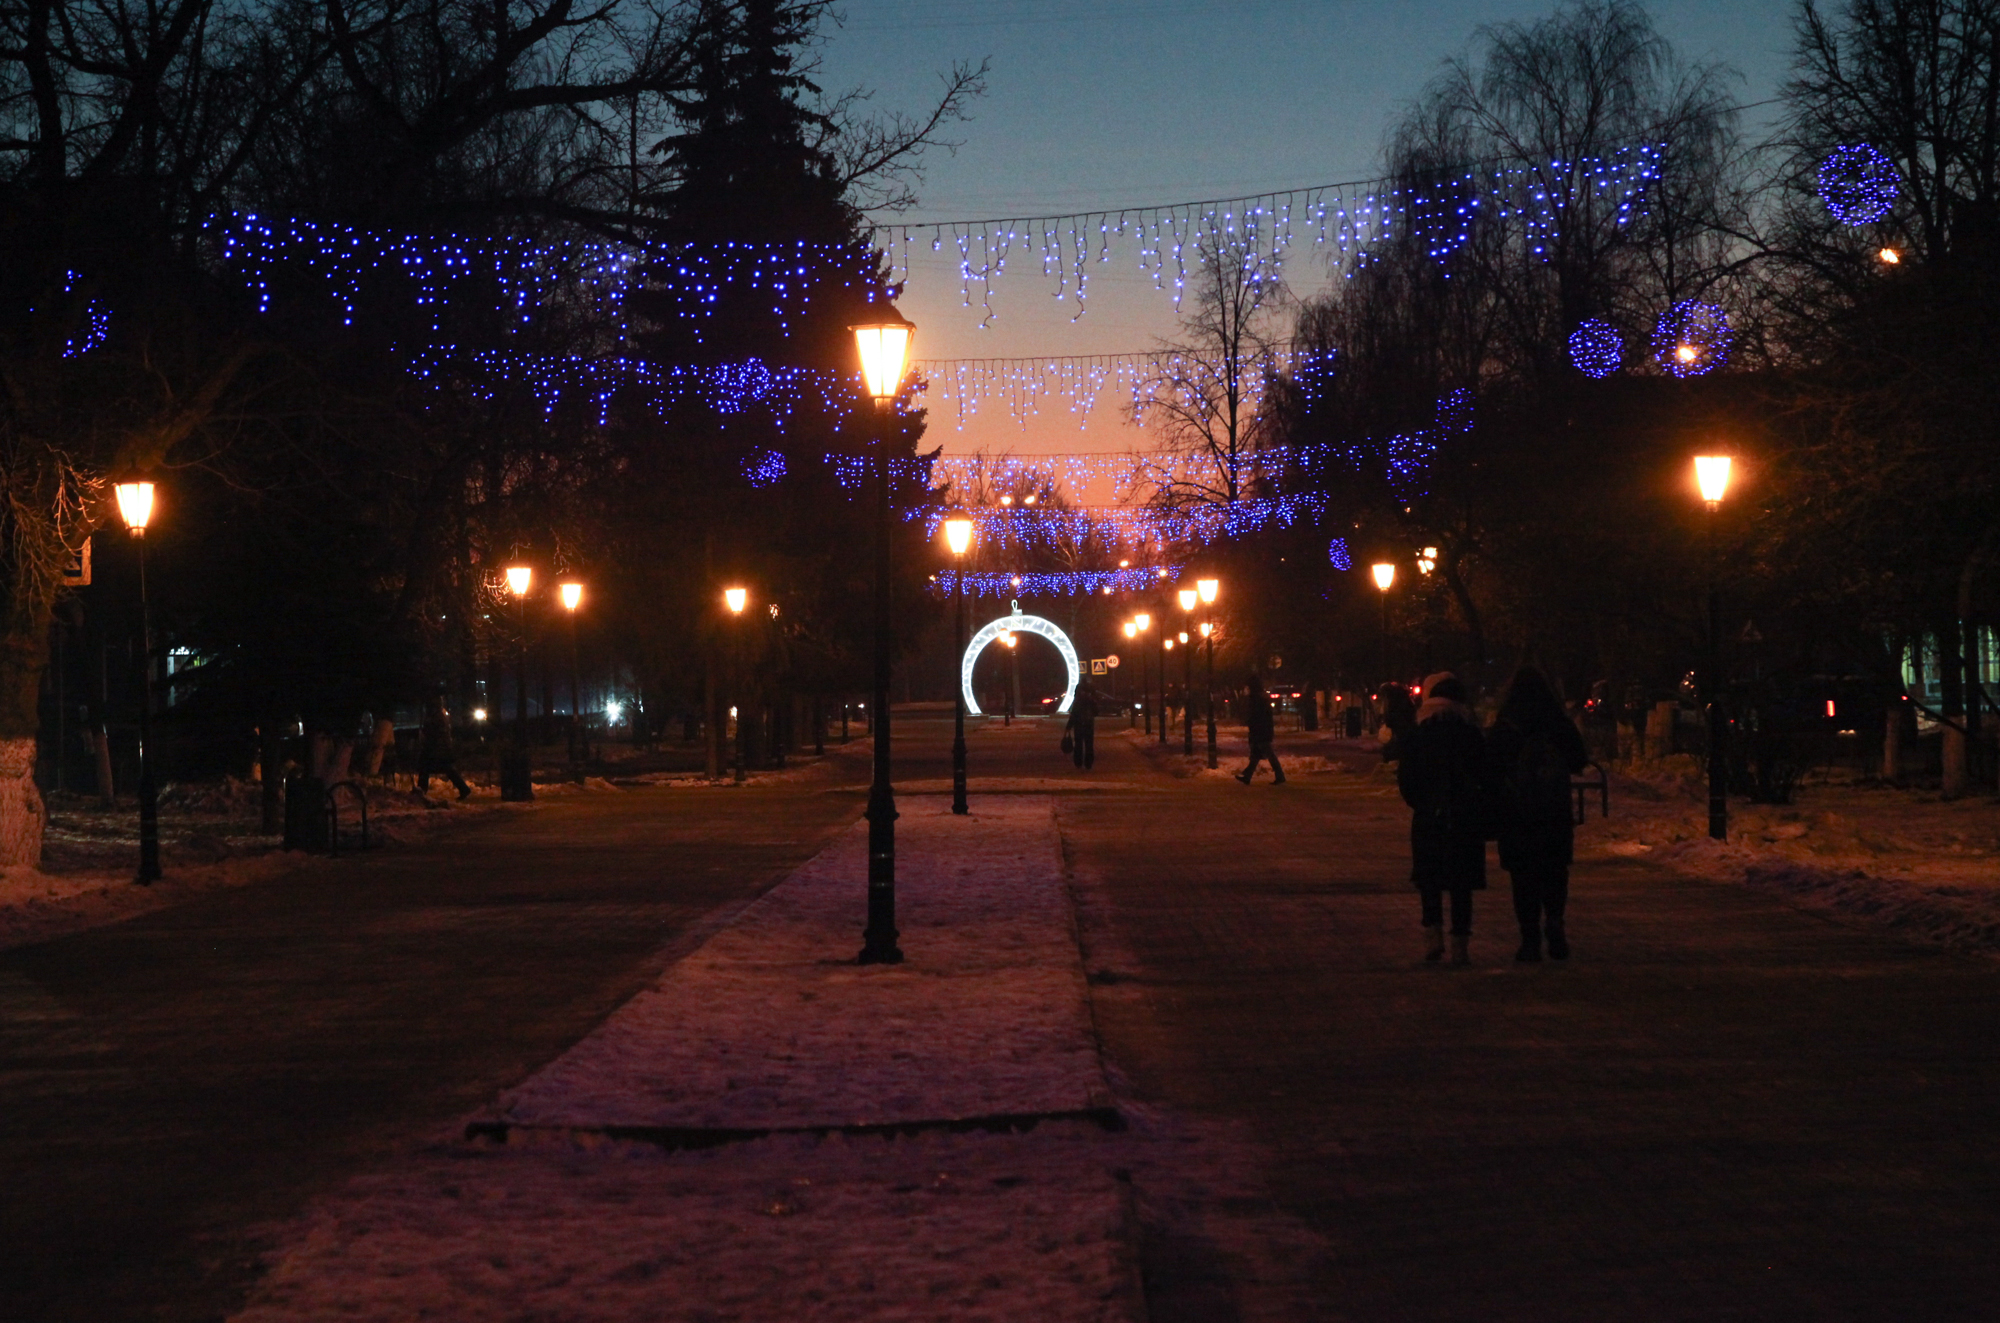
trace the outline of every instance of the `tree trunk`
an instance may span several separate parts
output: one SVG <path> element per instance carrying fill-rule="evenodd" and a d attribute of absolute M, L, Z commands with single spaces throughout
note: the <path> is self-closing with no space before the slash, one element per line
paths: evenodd
<path fill-rule="evenodd" d="M 1954 621 L 1946 621 L 1936 632 L 1941 690 L 1942 781 L 1941 792 L 1945 799 L 1961 798 L 1968 788 L 1967 745 L 1964 724 L 1965 712 L 1962 658 L 1960 654 L 1961 633 Z"/>
<path fill-rule="evenodd" d="M 32 737 L 0 738 L 0 868 L 35 868 L 39 866 L 46 816 L 43 800 L 33 778 L 38 742 Z"/>
<path fill-rule="evenodd" d="M 372 778 L 380 775 L 388 749 L 394 744 L 394 720 L 387 718 L 377 718 L 373 725 L 372 735 L 363 759 L 362 774 Z"/>
<path fill-rule="evenodd" d="M 1903 708 L 1901 700 L 1893 700 L 1886 710 L 1883 748 L 1880 772 L 1881 780 L 1896 784 L 1900 778 L 1902 755 Z"/>

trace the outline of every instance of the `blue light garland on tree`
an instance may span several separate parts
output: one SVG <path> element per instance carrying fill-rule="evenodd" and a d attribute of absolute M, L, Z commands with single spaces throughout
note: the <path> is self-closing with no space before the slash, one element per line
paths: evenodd
<path fill-rule="evenodd" d="M 1336 571 L 1346 572 L 1352 569 L 1353 563 L 1347 539 L 1343 537 L 1335 537 L 1330 541 L 1328 553 L 1329 562 Z"/>
<path fill-rule="evenodd" d="M 1819 165 L 1817 176 L 1819 194 L 1830 212 L 1841 224 L 1852 227 L 1873 223 L 1888 216 L 1897 201 L 1902 181 L 1896 165 L 1885 153 L 1867 143 L 1837 145 Z"/>
<path fill-rule="evenodd" d="M 1180 580 L 1182 565 L 1057 572 L 1020 571 L 1016 572 L 967 572 L 964 577 L 965 592 L 976 597 L 991 596 L 1001 598 L 1047 596 L 1104 595 L 1147 591 L 1167 587 Z M 933 576 L 932 590 L 941 595 L 950 594 L 955 576 L 949 571 Z"/>
<path fill-rule="evenodd" d="M 1670 376 L 1687 378 L 1703 375 L 1725 364 L 1734 336 L 1726 312 L 1719 306 L 1690 299 L 1676 302 L 1657 320 L 1652 337 L 1652 347 L 1656 363 Z"/>
<path fill-rule="evenodd" d="M 1622 365 L 1624 349 L 1623 337 L 1616 327 L 1602 320 L 1586 319 L 1580 323 L 1567 341 L 1571 362 L 1582 374 L 1595 379 L 1602 379 L 1616 373 Z"/>

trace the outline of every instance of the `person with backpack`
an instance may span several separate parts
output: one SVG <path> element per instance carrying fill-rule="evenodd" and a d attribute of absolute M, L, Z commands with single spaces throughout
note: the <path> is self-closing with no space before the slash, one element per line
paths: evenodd
<path fill-rule="evenodd" d="M 1066 726 L 1066 738 L 1075 768 L 1087 771 L 1094 766 L 1094 744 L 1095 722 L 1098 712 L 1097 696 L 1093 688 L 1083 685 L 1076 692 Z"/>
<path fill-rule="evenodd" d="M 1541 961 L 1545 933 L 1549 958 L 1567 959 L 1570 949 L 1564 924 L 1574 835 L 1570 779 L 1589 763 L 1583 739 L 1545 676 L 1529 666 L 1513 676 L 1487 743 L 1493 775 L 1503 787 L 1497 833 L 1501 865 L 1509 874 L 1522 941 L 1515 958 L 1523 962 Z"/>
<path fill-rule="evenodd" d="M 1453 674 L 1446 672 L 1427 676 L 1415 726 L 1405 735 L 1398 765 L 1398 789 L 1413 811 L 1411 830 L 1412 880 L 1420 895 L 1426 962 L 1440 961 L 1444 952 L 1443 897 L 1450 896 L 1452 964 L 1468 965 L 1473 891 L 1485 888 L 1486 833 L 1492 796 L 1485 739 L 1470 709 L 1467 689 Z"/>

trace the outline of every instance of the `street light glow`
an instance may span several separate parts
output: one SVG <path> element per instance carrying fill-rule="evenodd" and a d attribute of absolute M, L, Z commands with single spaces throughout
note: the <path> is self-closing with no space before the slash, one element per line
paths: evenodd
<path fill-rule="evenodd" d="M 1214 578 L 1203 578 L 1197 580 L 1197 590 L 1200 601 L 1205 604 L 1212 604 L 1216 601 L 1219 594 L 1219 580 Z"/>
<path fill-rule="evenodd" d="M 1694 458 L 1695 477 L 1703 500 L 1711 506 L 1719 504 L 1724 498 L 1731 479 L 1732 458 L 1725 456 L 1698 456 Z"/>
<path fill-rule="evenodd" d="M 1701 352 L 1697 346 L 1687 343 L 1682 343 L 1676 347 L 1675 356 L 1681 364 L 1691 364 L 1699 358 Z"/>
<path fill-rule="evenodd" d="M 1133 619 L 1138 631 L 1143 633 L 1149 629 L 1152 622 L 1150 612 L 1140 612 L 1135 614 Z"/>
<path fill-rule="evenodd" d="M 1375 584 L 1381 591 L 1386 592 L 1391 588 L 1395 580 L 1396 568 L 1393 563 L 1379 562 L 1372 565 L 1371 570 Z"/>
<path fill-rule="evenodd" d="M 958 516 L 944 520 L 943 527 L 947 544 L 953 555 L 958 556 L 964 555 L 971 545 L 973 533 L 973 522 L 969 517 Z"/>
<path fill-rule="evenodd" d="M 1212 622 L 1205 621 L 1200 624 L 1199 629 L 1202 637 L 1206 638 L 1211 637 L 1213 629 Z"/>
<path fill-rule="evenodd" d="M 911 339 L 915 328 L 891 306 L 884 305 L 882 317 L 876 321 L 852 326 L 867 392 L 882 409 L 899 393 L 904 376 Z"/>
<path fill-rule="evenodd" d="M 559 595 L 561 604 L 565 610 L 574 613 L 579 607 L 583 593 L 583 584 L 575 581 L 567 581 L 559 584 Z"/>
<path fill-rule="evenodd" d="M 1178 600 L 1183 611 L 1192 611 L 1199 599 L 1198 590 L 1193 588 L 1178 589 Z"/>
<path fill-rule="evenodd" d="M 1902 257 L 1897 249 L 1885 246 L 1879 249 L 1877 255 L 1878 260 L 1886 265 L 1896 265 L 1900 263 Z"/>
<path fill-rule="evenodd" d="M 1129 620 L 1124 623 L 1122 628 L 1124 636 L 1130 639 L 1136 638 L 1138 631 L 1136 624 Z"/>
<path fill-rule="evenodd" d="M 725 604 L 732 614 L 739 615 L 743 612 L 747 604 L 747 589 L 740 587 L 728 587 L 724 591 Z"/>
<path fill-rule="evenodd" d="M 136 536 L 143 535 L 151 519 L 154 502 L 155 485 L 151 481 L 140 479 L 115 484 L 115 494 L 120 514 L 129 531 Z"/>
<path fill-rule="evenodd" d="M 1434 546 L 1427 546 L 1420 551 L 1417 561 L 1417 566 L 1422 574 L 1429 575 L 1435 570 L 1439 554 L 1438 548 Z"/>
<path fill-rule="evenodd" d="M 475 723 L 484 723 L 488 718 L 487 708 L 482 707 L 475 707 L 472 712 L 472 718 Z"/>
<path fill-rule="evenodd" d="M 504 575 L 507 589 L 518 598 L 526 596 L 532 584 L 533 572 L 531 567 L 524 565 L 512 565 L 505 568 Z"/>

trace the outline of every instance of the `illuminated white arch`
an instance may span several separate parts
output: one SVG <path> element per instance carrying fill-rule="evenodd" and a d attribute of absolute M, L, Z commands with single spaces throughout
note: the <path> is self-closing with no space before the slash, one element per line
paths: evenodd
<path fill-rule="evenodd" d="M 1068 714 L 1081 678 L 1078 656 L 1067 635 L 1047 618 L 1017 613 L 995 619 L 978 631 L 970 641 L 962 658 L 961 683 L 967 712 L 973 715 L 983 714 L 973 693 L 973 674 L 975 662 L 984 649 L 1005 633 L 1032 633 L 1048 639 L 1062 655 L 1068 669 L 1068 686 L 1058 708 L 1058 714 Z"/>

